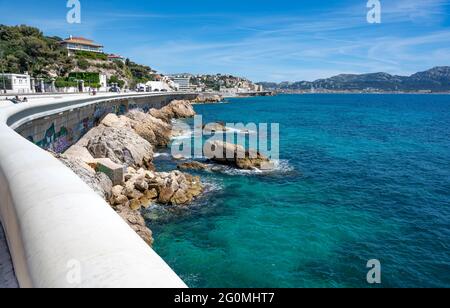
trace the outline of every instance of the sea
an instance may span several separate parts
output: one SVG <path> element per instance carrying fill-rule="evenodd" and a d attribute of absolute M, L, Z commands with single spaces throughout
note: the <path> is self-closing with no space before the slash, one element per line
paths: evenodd
<path fill-rule="evenodd" d="M 450 95 L 358 95 L 311 94 L 228 99 L 222 104 L 196 105 L 195 110 L 207 122 L 222 121 L 228 123 L 278 123 L 280 127 L 280 156 L 276 169 L 270 172 L 240 171 L 230 168 L 217 172 L 192 172 L 201 177 L 207 191 L 188 209 L 172 209 L 153 206 L 145 213 L 146 221 L 154 234 L 156 251 L 190 287 L 289 288 L 300 287 L 450 287 Z M 166 151 L 157 154 L 156 167 L 161 170 L 173 170 L 177 164 Z M 370 259 L 379 261 L 379 284 L 369 284 Z"/>

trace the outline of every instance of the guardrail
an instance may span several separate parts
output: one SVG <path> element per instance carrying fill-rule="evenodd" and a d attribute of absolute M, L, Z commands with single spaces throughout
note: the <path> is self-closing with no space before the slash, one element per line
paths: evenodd
<path fill-rule="evenodd" d="M 50 154 L 20 136 L 11 127 L 48 113 L 57 113 L 66 108 L 78 108 L 83 105 L 115 99 L 133 99 L 135 95 L 116 95 L 109 97 L 93 98 L 78 100 L 8 106 L 0 109 L 0 218 L 5 231 L 17 279 L 21 287 L 166 287 L 185 288 L 185 284 L 170 268 L 113 210 L 104 200 L 95 193 L 78 177 Z"/>

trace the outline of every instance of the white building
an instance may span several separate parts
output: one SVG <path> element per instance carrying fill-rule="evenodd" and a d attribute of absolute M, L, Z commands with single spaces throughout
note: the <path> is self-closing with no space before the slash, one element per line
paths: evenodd
<path fill-rule="evenodd" d="M 99 74 L 100 83 L 100 87 L 99 91 L 107 91 L 107 76 L 104 74 Z"/>
<path fill-rule="evenodd" d="M 150 92 L 170 92 L 174 91 L 174 88 L 166 82 L 164 81 L 150 81 L 146 83 L 146 85 Z"/>
<path fill-rule="evenodd" d="M 187 92 L 191 91 L 190 79 L 191 79 L 190 77 L 186 76 L 171 76 L 170 79 L 175 83 L 178 85 L 178 90 L 182 92 Z"/>
<path fill-rule="evenodd" d="M 31 84 L 31 77 L 27 74 L 0 74 L 0 88 L 3 93 L 6 89 L 6 93 L 15 94 L 27 94 L 32 93 Z"/>

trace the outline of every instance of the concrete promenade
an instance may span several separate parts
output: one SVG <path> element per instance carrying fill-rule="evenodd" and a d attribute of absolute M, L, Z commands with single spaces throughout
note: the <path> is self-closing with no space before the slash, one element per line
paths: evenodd
<path fill-rule="evenodd" d="M 6 238 L 5 238 L 2 226 L 0 224 L 0 288 L 18 288 L 18 284 L 15 276 L 12 263 L 7 244 Z"/>
<path fill-rule="evenodd" d="M 42 98 L 30 99 L 28 103 L 16 104 L 0 101 L 0 220 L 9 244 L 9 255 L 3 241 L 0 241 L 1 283 L 5 277 L 5 286 L 15 287 L 10 264 L 6 261 L 11 257 L 19 287 L 42 287 L 46 288 L 61 287 L 75 288 L 96 287 L 142 287 L 161 288 L 165 287 L 186 288 L 185 284 L 172 270 L 114 211 L 107 203 L 94 192 L 78 177 L 50 154 L 20 135 L 14 130 L 24 126 L 30 127 L 45 120 L 52 121 L 55 114 L 61 117 L 88 109 L 94 105 L 115 104 L 127 101 L 132 107 L 149 102 L 162 104 L 171 99 L 189 98 L 188 94 L 175 93 L 161 94 L 105 94 L 94 97 L 84 96 L 80 97 Z"/>

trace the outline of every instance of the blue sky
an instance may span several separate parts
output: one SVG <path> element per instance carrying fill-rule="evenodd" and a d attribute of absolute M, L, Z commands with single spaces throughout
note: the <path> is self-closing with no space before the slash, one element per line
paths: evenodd
<path fill-rule="evenodd" d="M 389 73 L 407 75 L 436 66 L 450 65 L 450 0 L 382 0 L 382 24 L 376 25 L 366 23 L 367 0 L 294 0 L 230 0 L 224 1 L 202 0 L 167 1 L 145 0 L 124 1 L 112 0 L 80 0 L 82 8 L 82 24 L 73 25 L 66 23 L 66 0 L 20 1 L 0 0 L 0 23 L 9 25 L 26 24 L 38 27 L 47 35 L 70 36 L 85 36 L 103 44 L 107 52 L 118 53 L 165 73 L 189 72 L 194 73 L 229 73 L 249 78 L 255 81 L 286 81 L 313 80 L 342 73 L 361 73 L 385 71 Z"/>

